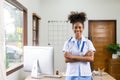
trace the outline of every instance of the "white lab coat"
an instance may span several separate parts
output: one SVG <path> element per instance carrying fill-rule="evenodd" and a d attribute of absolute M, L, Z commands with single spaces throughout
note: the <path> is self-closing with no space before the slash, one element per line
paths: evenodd
<path fill-rule="evenodd" d="M 87 53 L 86 52 L 90 50 L 91 51 L 96 51 L 91 41 L 87 39 L 83 36 L 82 37 L 80 47 L 79 49 L 77 45 L 77 40 L 74 36 L 72 39 L 72 37 L 66 41 L 63 48 L 63 52 L 69 52 L 73 55 L 79 56 L 83 56 Z M 71 62 L 67 63 L 66 77 L 67 76 L 80 76 L 78 75 L 83 76 L 91 76 L 92 75 L 91 71 L 90 62 L 83 62 L 82 61 L 78 62 L 70 63 Z M 83 51 L 81 53 L 81 49 L 83 46 Z M 84 44 L 84 48 L 83 45 L 83 43 Z"/>

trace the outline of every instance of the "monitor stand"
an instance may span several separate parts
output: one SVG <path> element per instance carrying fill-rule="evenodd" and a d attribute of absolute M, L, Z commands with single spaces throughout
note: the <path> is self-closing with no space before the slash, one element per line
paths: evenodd
<path fill-rule="evenodd" d="M 32 78 L 39 79 L 43 78 L 41 74 L 39 63 L 39 60 L 35 60 L 32 68 L 31 75 Z"/>

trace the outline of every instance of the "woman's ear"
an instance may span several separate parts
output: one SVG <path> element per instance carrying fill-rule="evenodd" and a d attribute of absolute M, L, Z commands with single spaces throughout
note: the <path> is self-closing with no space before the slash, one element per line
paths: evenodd
<path fill-rule="evenodd" d="M 72 28 L 73 29 L 74 29 L 73 25 Z"/>
<path fill-rule="evenodd" d="M 84 25 L 82 26 L 83 28 L 84 31 Z"/>
<path fill-rule="evenodd" d="M 72 30 L 74 31 L 74 26 L 72 26 Z"/>
<path fill-rule="evenodd" d="M 74 29 L 74 25 L 72 23 L 72 29 Z"/>

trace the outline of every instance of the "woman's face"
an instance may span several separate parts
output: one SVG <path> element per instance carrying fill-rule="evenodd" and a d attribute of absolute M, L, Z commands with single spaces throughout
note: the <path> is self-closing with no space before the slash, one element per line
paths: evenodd
<path fill-rule="evenodd" d="M 76 37 L 81 37 L 82 33 L 83 33 L 84 27 L 82 23 L 78 22 L 77 22 L 75 23 L 74 23 L 72 28 L 74 33 Z"/>

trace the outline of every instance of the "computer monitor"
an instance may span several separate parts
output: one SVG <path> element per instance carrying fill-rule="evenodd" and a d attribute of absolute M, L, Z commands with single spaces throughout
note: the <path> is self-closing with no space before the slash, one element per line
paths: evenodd
<path fill-rule="evenodd" d="M 54 52 L 53 47 L 49 47 L 48 45 L 48 47 L 34 46 L 24 46 L 24 71 L 31 72 L 32 70 L 33 65 L 35 60 L 37 60 L 39 64 L 40 72 L 41 73 L 46 75 L 50 75 L 48 74 L 53 75 L 54 73 Z"/>

